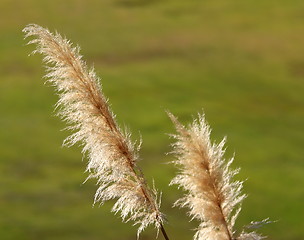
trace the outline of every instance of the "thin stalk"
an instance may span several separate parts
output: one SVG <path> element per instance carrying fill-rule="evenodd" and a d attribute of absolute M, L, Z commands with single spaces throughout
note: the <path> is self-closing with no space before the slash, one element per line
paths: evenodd
<path fill-rule="evenodd" d="M 160 228 L 163 235 L 166 240 L 169 240 L 169 238 L 162 224 L 160 222 Z"/>

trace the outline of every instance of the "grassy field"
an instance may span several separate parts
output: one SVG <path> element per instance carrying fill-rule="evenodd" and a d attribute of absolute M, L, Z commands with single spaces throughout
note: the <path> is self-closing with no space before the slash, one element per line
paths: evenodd
<path fill-rule="evenodd" d="M 168 216 L 167 232 L 173 240 L 192 239 L 197 222 L 190 222 L 184 210 L 171 208 L 172 204 L 183 193 L 168 184 L 177 171 L 168 162 L 172 160 L 172 156 L 164 154 L 170 151 L 170 140 L 166 134 L 175 131 L 164 111 L 169 108 L 183 123 L 190 122 L 197 112 L 204 110 L 207 119 L 213 129 L 213 139 L 217 141 L 228 135 L 227 158 L 235 154 L 235 167 L 242 167 L 238 179 L 246 179 L 244 190 L 248 195 L 237 223 L 238 230 L 253 220 L 261 220 L 267 217 L 279 221 L 258 230 L 272 239 L 304 240 L 304 158 L 304 143 L 304 2 L 299 0 L 256 1 L 248 0 L 219 1 L 147 0 L 70 0 L 66 1 L 2 0 L 0 4 L 0 113 L 0 238 L 7 240 L 71 240 L 122 240 L 136 239 L 136 228 L 129 223 L 123 224 L 118 217 L 110 213 L 112 201 L 100 207 L 92 207 L 93 197 L 96 188 L 94 180 L 82 185 L 87 175 L 84 171 L 86 164 L 78 148 L 61 148 L 62 141 L 70 133 L 61 130 L 65 125 L 54 115 L 53 108 L 57 98 L 51 87 L 43 85 L 44 70 L 39 56 L 28 57 L 34 46 L 26 46 L 21 31 L 27 23 L 36 23 L 60 32 L 82 47 L 82 53 L 89 64 L 94 65 L 102 80 L 104 91 L 109 98 L 120 123 L 129 126 L 136 140 L 141 134 L 144 142 L 141 154 L 142 160 L 140 164 L 150 182 L 154 179 L 156 185 L 163 193 L 163 210 Z M 155 229 L 149 229 L 142 234 L 141 240 L 155 239 Z"/>

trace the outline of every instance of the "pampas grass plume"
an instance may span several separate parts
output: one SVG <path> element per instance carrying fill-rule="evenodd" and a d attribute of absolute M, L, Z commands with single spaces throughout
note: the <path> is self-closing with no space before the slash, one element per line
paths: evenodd
<path fill-rule="evenodd" d="M 187 192 L 185 196 L 177 201 L 175 205 L 188 208 L 190 217 L 201 222 L 194 237 L 195 240 L 230 240 L 234 239 L 245 240 L 258 240 L 263 238 L 254 232 L 250 233 L 242 232 L 238 237 L 234 229 L 235 221 L 241 209 L 240 205 L 246 196 L 242 192 L 242 181 L 233 181 L 233 177 L 238 173 L 238 169 L 232 170 L 230 166 L 233 161 L 233 157 L 227 161 L 224 158 L 225 151 L 224 147 L 226 139 L 224 139 L 218 144 L 212 143 L 210 139 L 211 130 L 205 119 L 204 115 L 198 115 L 198 119 L 194 120 L 192 124 L 186 127 L 181 124 L 173 114 L 169 113 L 168 114 L 175 126 L 177 134 L 172 135 L 176 141 L 173 145 L 173 153 L 177 156 L 174 162 L 178 167 L 180 171 L 178 175 L 171 181 L 171 184 L 176 184 Z"/>
<path fill-rule="evenodd" d="M 79 53 L 79 47 L 73 47 L 69 41 L 57 33 L 53 34 L 49 30 L 34 24 L 25 27 L 23 31 L 26 37 L 34 37 L 28 44 L 36 44 L 36 49 L 33 53 L 39 53 L 44 56 L 43 60 L 47 66 L 47 72 L 46 77 L 54 86 L 58 93 L 59 99 L 57 106 L 59 109 L 59 115 L 69 124 L 68 128 L 75 132 L 65 140 L 64 144 L 70 146 L 80 142 L 83 146 L 83 152 L 88 155 L 88 161 L 87 170 L 89 173 L 89 178 L 96 178 L 98 185 L 94 202 L 104 202 L 111 199 L 118 199 L 112 209 L 115 213 L 119 212 L 124 221 L 133 220 L 135 224 L 139 224 L 138 235 L 150 224 L 154 225 L 158 229 L 162 228 L 164 217 L 159 208 L 160 208 L 155 189 L 149 188 L 140 169 L 137 164 L 139 147 L 131 142 L 129 133 L 121 130 L 118 125 L 112 112 L 109 107 L 107 99 L 103 94 L 100 82 L 93 69 L 89 69 Z"/>

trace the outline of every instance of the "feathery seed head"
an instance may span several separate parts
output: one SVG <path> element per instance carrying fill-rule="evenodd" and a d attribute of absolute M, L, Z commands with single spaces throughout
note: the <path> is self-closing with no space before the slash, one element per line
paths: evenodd
<path fill-rule="evenodd" d="M 240 204 L 245 197 L 241 192 L 242 188 L 242 182 L 237 181 L 233 181 L 233 178 L 238 171 L 230 170 L 230 166 L 233 160 L 231 158 L 228 162 L 223 158 L 225 150 L 224 148 L 225 138 L 218 144 L 212 143 L 210 139 L 211 129 L 205 120 L 204 115 L 199 115 L 197 120 L 187 127 L 183 126 L 172 113 L 168 113 L 177 130 L 177 134 L 172 136 L 177 140 L 173 145 L 175 155 L 177 158 L 174 162 L 179 168 L 180 172 L 171 182 L 171 184 L 176 184 L 183 188 L 186 192 L 185 196 L 177 201 L 176 205 L 189 208 L 189 215 L 193 218 L 198 219 L 201 223 L 193 239 L 200 240 L 206 239 L 213 240 L 232 240 L 233 236 L 233 226 L 240 209 Z"/>
<path fill-rule="evenodd" d="M 25 37 L 34 37 L 28 44 L 35 44 L 37 48 L 32 52 L 42 54 L 47 70 L 46 78 L 55 88 L 59 96 L 58 102 L 56 106 L 59 110 L 59 116 L 69 124 L 69 129 L 75 132 L 64 141 L 65 145 L 70 146 L 80 142 L 83 146 L 83 152 L 87 154 L 89 159 L 87 167 L 89 174 L 89 178 L 96 178 L 99 186 L 96 192 L 94 202 L 104 202 L 110 199 L 118 199 L 112 210 L 117 213 L 120 212 L 122 219 L 125 221 L 131 220 L 140 225 L 138 230 L 138 234 L 150 224 L 154 224 L 158 230 L 163 221 L 163 216 L 159 209 L 156 198 L 157 194 L 155 190 L 148 187 L 144 178 L 137 164 L 138 158 L 138 148 L 130 139 L 130 134 L 122 131 L 117 124 L 115 117 L 109 107 L 107 98 L 103 94 L 99 78 L 96 75 L 93 68 L 89 69 L 79 53 L 80 47 L 73 47 L 69 41 L 57 33 L 53 34 L 48 30 L 32 23 L 24 28 Z"/>

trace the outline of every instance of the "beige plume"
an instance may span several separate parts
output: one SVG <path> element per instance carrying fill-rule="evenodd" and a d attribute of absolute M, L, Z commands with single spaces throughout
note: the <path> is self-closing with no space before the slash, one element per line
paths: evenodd
<path fill-rule="evenodd" d="M 99 187 L 96 192 L 94 202 L 104 202 L 111 199 L 118 199 L 112 209 L 115 213 L 120 212 L 121 216 L 124 221 L 133 220 L 135 224 L 139 224 L 138 234 L 151 224 L 164 232 L 163 223 L 164 217 L 159 208 L 159 204 L 156 190 L 148 187 L 141 171 L 137 164 L 139 147 L 130 141 L 130 134 L 123 131 L 119 128 L 115 119 L 114 115 L 109 108 L 106 97 L 103 95 L 100 82 L 93 69 L 89 69 L 79 53 L 79 47 L 73 47 L 69 41 L 57 33 L 53 34 L 49 30 L 34 24 L 25 27 L 23 31 L 26 37 L 34 37 L 28 44 L 36 44 L 37 48 L 33 51 L 43 55 L 43 60 L 47 65 L 47 75 L 48 81 L 52 83 L 58 92 L 59 98 L 57 105 L 59 108 L 59 114 L 69 125 L 69 129 L 73 130 L 73 134 L 65 140 L 65 144 L 69 146 L 79 143 L 83 144 L 83 152 L 88 155 L 88 161 L 87 170 L 89 173 L 89 178 L 96 178 Z"/>
<path fill-rule="evenodd" d="M 189 215 L 193 218 L 201 222 L 194 237 L 195 240 L 229 240 L 236 239 L 245 240 L 250 239 L 255 240 L 262 239 L 257 233 L 242 233 L 239 237 L 235 237 L 234 224 L 240 210 L 240 204 L 246 196 L 242 192 L 242 182 L 233 180 L 233 178 L 238 172 L 238 170 L 231 170 L 230 166 L 233 161 L 233 157 L 227 162 L 223 157 L 225 150 L 224 148 L 225 138 L 218 144 L 212 143 L 210 139 L 211 130 L 205 120 L 204 115 L 200 115 L 192 124 L 187 127 L 183 126 L 172 113 L 168 113 L 177 130 L 177 134 L 172 136 L 177 140 L 173 145 L 174 150 L 173 152 L 178 159 L 173 162 L 179 167 L 180 173 L 172 180 L 171 184 L 177 184 L 186 191 L 185 196 L 177 201 L 175 205 L 189 208 Z"/>

